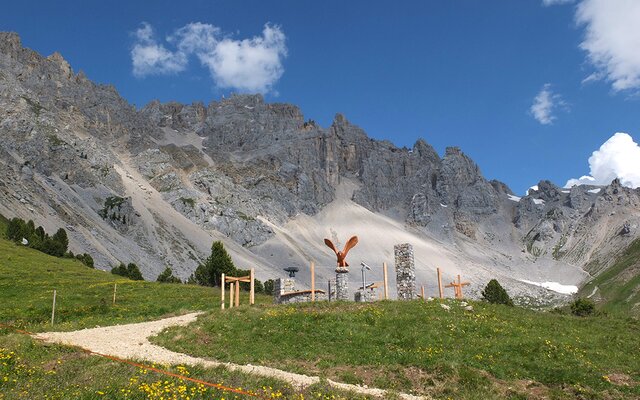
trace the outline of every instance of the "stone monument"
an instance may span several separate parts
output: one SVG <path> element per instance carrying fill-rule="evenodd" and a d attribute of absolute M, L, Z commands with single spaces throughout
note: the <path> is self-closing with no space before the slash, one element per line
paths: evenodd
<path fill-rule="evenodd" d="M 412 245 L 408 243 L 394 245 L 396 275 L 397 295 L 398 300 L 411 300 L 416 297 L 415 272 L 414 254 Z"/>

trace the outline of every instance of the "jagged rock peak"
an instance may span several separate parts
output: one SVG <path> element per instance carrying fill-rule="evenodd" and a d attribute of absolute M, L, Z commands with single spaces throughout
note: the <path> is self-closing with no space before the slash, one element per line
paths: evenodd
<path fill-rule="evenodd" d="M 415 143 L 413 147 L 413 153 L 418 155 L 419 157 L 431 160 L 435 162 L 439 162 L 440 158 L 434 148 L 430 145 L 423 139 L 419 138 Z"/>
<path fill-rule="evenodd" d="M 0 32 L 0 52 L 15 56 L 18 51 L 22 49 L 22 45 L 20 37 L 16 32 Z"/>

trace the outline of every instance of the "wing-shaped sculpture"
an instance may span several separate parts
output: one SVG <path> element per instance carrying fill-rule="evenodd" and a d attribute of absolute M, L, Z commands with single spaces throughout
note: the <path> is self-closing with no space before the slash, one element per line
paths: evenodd
<path fill-rule="evenodd" d="M 337 257 L 337 267 L 347 267 L 350 265 L 345 261 L 346 256 L 350 249 L 354 247 L 358 242 L 357 236 L 352 236 L 347 242 L 343 250 L 342 251 L 338 251 L 332 241 L 328 239 L 324 239 L 325 244 L 334 251 Z"/>

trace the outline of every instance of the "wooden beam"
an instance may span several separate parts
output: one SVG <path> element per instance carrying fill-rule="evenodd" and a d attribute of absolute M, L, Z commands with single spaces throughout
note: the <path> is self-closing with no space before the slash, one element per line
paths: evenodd
<path fill-rule="evenodd" d="M 230 309 L 233 308 L 234 302 L 234 287 L 235 283 L 233 282 L 230 283 L 229 294 L 229 302 L 230 300 L 229 307 Z"/>
<path fill-rule="evenodd" d="M 440 299 L 443 299 L 444 297 L 444 292 L 442 284 L 442 277 L 440 268 L 438 266 L 437 271 L 437 275 L 439 291 L 439 295 Z"/>
<path fill-rule="evenodd" d="M 240 291 L 240 282 L 236 282 L 235 287 L 235 307 L 239 307 Z"/>
<path fill-rule="evenodd" d="M 421 287 L 421 294 L 422 298 L 426 300 L 425 297 L 425 290 L 423 284 Z"/>
<path fill-rule="evenodd" d="M 255 269 L 251 267 L 250 274 L 250 305 L 254 305 L 255 303 Z"/>
<path fill-rule="evenodd" d="M 384 299 L 387 300 L 388 300 L 388 279 L 387 266 L 386 262 L 384 263 L 383 264 L 383 275 L 384 295 Z"/>
<path fill-rule="evenodd" d="M 313 262 L 312 261 L 310 266 L 311 280 L 311 301 L 314 302 L 315 302 L 315 266 Z"/>
<path fill-rule="evenodd" d="M 225 273 L 221 274 L 221 309 L 224 310 L 225 308 Z"/>
<path fill-rule="evenodd" d="M 245 282 L 250 283 L 251 281 L 251 275 L 247 275 L 249 276 L 237 277 L 229 277 L 229 276 L 225 278 L 227 283 L 230 282 Z"/>

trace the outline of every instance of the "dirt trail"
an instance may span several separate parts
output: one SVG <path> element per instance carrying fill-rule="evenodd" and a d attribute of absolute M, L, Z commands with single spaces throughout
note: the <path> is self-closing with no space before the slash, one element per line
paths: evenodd
<path fill-rule="evenodd" d="M 189 356 L 181 353 L 174 352 L 149 342 L 148 338 L 171 326 L 184 325 L 194 322 L 200 313 L 192 313 L 185 315 L 147 322 L 88 329 L 70 332 L 50 332 L 37 334 L 36 338 L 49 342 L 80 347 L 93 352 L 125 359 L 142 360 L 154 363 L 176 365 L 201 365 L 207 367 L 223 366 L 230 370 L 280 379 L 296 387 L 305 387 L 320 382 L 320 377 L 292 373 L 268 367 L 227 363 Z M 386 398 L 386 391 L 379 389 L 341 383 L 327 380 L 332 387 L 343 390 L 351 391 L 361 394 Z M 426 399 L 426 397 L 415 396 L 406 394 L 399 394 L 400 398 L 409 400 Z"/>

